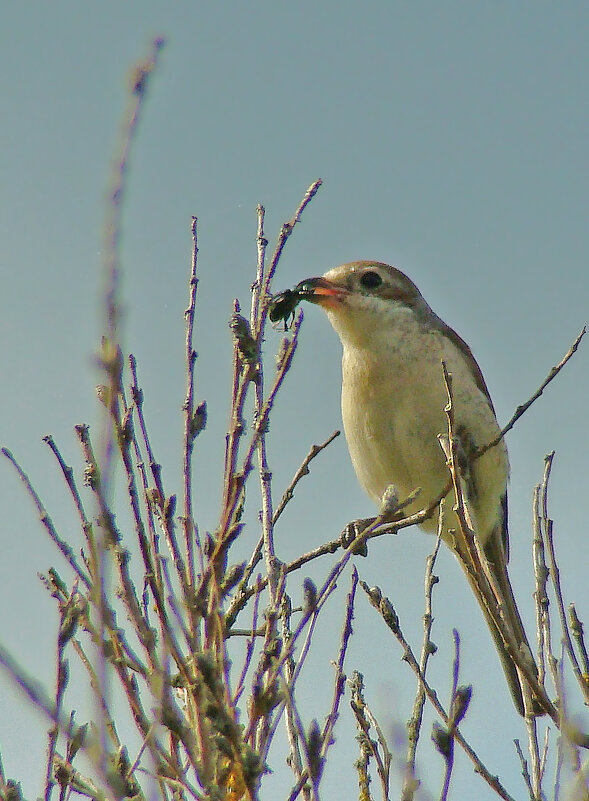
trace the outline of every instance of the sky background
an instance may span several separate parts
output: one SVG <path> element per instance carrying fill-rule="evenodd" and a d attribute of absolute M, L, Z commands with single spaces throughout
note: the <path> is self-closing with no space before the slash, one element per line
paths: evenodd
<path fill-rule="evenodd" d="M 255 267 L 256 203 L 267 207 L 266 230 L 271 244 L 314 178 L 325 182 L 287 246 L 274 286 L 278 291 L 345 261 L 368 258 L 395 264 L 412 277 L 434 310 L 468 341 L 484 372 L 501 424 L 529 397 L 588 320 L 589 186 L 589 5 L 581 2 L 348 2 L 144 2 L 3 3 L 0 12 L 1 153 L 0 440 L 26 468 L 64 537 L 79 537 L 67 493 L 41 437 L 52 432 L 67 461 L 82 468 L 72 426 L 98 419 L 93 386 L 101 380 L 92 360 L 99 340 L 105 197 L 131 66 L 145 55 L 154 35 L 166 39 L 134 148 L 127 189 L 122 246 L 125 349 L 137 355 L 153 442 L 170 492 L 179 489 L 184 383 L 184 321 L 191 248 L 190 215 L 199 216 L 199 300 L 197 314 L 197 397 L 208 401 L 209 425 L 198 441 L 197 518 L 202 529 L 213 528 L 219 512 L 221 466 L 228 415 L 231 339 L 227 324 L 235 296 L 247 308 Z M 544 454 L 556 449 L 550 499 L 566 596 L 589 621 L 587 523 L 589 348 L 585 345 L 509 436 L 511 576 L 524 618 L 532 629 L 531 494 L 542 475 Z M 434 639 L 439 647 L 430 676 L 445 701 L 450 683 L 453 626 L 462 633 L 462 681 L 476 684 L 471 709 L 462 729 L 488 766 L 518 799 L 526 796 L 512 739 L 525 739 L 483 620 L 452 556 L 444 551 L 438 561 Z M 0 461 L 2 643 L 48 690 L 53 687 L 56 614 L 36 574 L 61 564 L 9 464 Z M 308 307 L 295 361 L 276 409 L 269 442 L 277 499 L 309 449 L 339 427 L 340 345 L 319 308 Z M 374 513 L 371 504 L 357 485 L 342 436 L 315 463 L 276 531 L 278 555 L 285 561 L 336 535 L 348 520 Z M 364 598 L 359 597 L 347 668 L 365 672 L 369 702 L 389 732 L 410 715 L 414 684 L 398 646 Z M 415 529 L 372 543 L 369 558 L 356 560 L 362 578 L 391 597 L 413 646 L 420 645 L 424 560 L 434 541 Z M 41 793 L 46 723 L 0 675 L 0 749 L 7 775 L 19 779 L 28 798 Z M 317 649 L 303 674 L 306 721 L 326 715 L 348 578 L 346 573 L 320 625 Z M 338 727 L 325 782 L 324 798 L 355 798 L 355 733 L 347 711 Z M 453 783 L 454 798 L 494 798 L 460 752 Z M 429 748 L 427 727 L 419 766 L 424 798 L 438 797 L 442 760 Z M 260 797 L 282 798 L 292 783 L 279 755 Z M 311 565 L 307 573 L 320 583 L 332 563 Z M 282 337 L 269 329 L 265 349 L 274 354 Z M 244 536 L 247 554 L 259 535 L 254 524 Z"/>

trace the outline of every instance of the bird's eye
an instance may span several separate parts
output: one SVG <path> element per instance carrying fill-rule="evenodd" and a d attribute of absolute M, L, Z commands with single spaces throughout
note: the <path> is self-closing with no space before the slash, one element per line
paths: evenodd
<path fill-rule="evenodd" d="M 365 289 L 372 290 L 376 289 L 382 285 L 383 281 L 382 277 L 376 272 L 374 271 L 367 271 L 361 275 L 360 282 L 361 286 Z"/>

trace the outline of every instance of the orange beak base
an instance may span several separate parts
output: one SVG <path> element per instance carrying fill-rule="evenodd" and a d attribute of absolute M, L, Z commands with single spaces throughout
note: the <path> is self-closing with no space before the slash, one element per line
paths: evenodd
<path fill-rule="evenodd" d="M 299 298 L 320 305 L 325 308 L 334 308 L 339 300 L 346 294 L 346 290 L 336 285 L 321 277 L 317 277 L 304 280 L 298 284 L 294 291 L 298 294 Z"/>

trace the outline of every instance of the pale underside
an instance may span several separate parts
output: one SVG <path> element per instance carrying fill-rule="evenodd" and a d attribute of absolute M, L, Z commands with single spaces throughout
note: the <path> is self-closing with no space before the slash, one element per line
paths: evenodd
<path fill-rule="evenodd" d="M 394 310 L 394 325 L 378 329 L 362 323 L 363 314 L 354 308 L 354 326 L 355 336 L 351 337 L 347 310 L 341 307 L 334 313 L 327 310 L 332 324 L 342 338 L 343 352 L 342 417 L 351 458 L 360 483 L 373 500 L 378 504 L 385 489 L 393 483 L 401 501 L 419 486 L 422 492 L 406 510 L 408 514 L 416 512 L 428 505 L 444 489 L 450 478 L 438 436 L 448 434 L 447 418 L 444 409 L 448 401 L 442 370 L 442 359 L 451 373 L 455 414 L 455 431 L 463 441 L 465 455 L 475 447 L 485 445 L 497 436 L 499 428 L 488 398 L 477 386 L 462 354 L 454 344 L 438 330 L 424 330 L 410 310 L 400 306 Z M 469 503 L 478 537 L 484 544 L 500 522 L 508 472 L 507 452 L 503 442 L 470 464 Z M 450 505 L 446 504 L 444 534 L 458 526 Z M 431 531 L 437 530 L 437 515 L 422 526 Z M 383 375 L 382 364 L 388 365 Z"/>

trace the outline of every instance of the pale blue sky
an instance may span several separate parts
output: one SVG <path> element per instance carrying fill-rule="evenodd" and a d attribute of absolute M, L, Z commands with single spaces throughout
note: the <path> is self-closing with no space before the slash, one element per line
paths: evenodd
<path fill-rule="evenodd" d="M 566 351 L 588 317 L 589 189 L 589 7 L 586 3 L 354 2 L 147 2 L 4 3 L 0 12 L 2 125 L 0 161 L 1 357 L 0 441 L 24 464 L 65 536 L 77 537 L 68 499 L 41 437 L 51 431 L 71 463 L 80 464 L 72 427 L 96 417 L 94 394 L 102 236 L 108 170 L 124 104 L 127 72 L 156 34 L 167 38 L 133 153 L 122 246 L 126 349 L 137 354 L 155 446 L 171 491 L 178 487 L 183 379 L 183 318 L 190 251 L 190 215 L 199 216 L 198 396 L 209 402 L 209 426 L 199 441 L 198 518 L 203 528 L 215 526 L 220 494 L 219 476 L 228 408 L 230 338 L 227 325 L 234 296 L 246 305 L 255 262 L 255 207 L 265 204 L 270 242 L 314 178 L 325 182 L 288 246 L 274 287 L 280 290 L 343 261 L 369 257 L 395 264 L 411 276 L 433 308 L 469 342 L 483 370 L 501 422 L 505 422 Z M 531 627 L 530 499 L 547 451 L 557 449 L 551 499 L 568 598 L 589 621 L 586 569 L 589 547 L 582 497 L 587 493 L 589 439 L 587 423 L 589 349 L 587 344 L 510 435 L 512 576 L 525 619 Z M 526 736 L 512 709 L 488 633 L 455 563 L 447 553 L 440 559 L 434 685 L 448 688 L 452 626 L 463 633 L 463 681 L 477 685 L 465 732 L 516 797 L 525 796 L 511 739 Z M 1 541 L 0 592 L 5 610 L 0 639 L 48 688 L 53 685 L 55 615 L 35 574 L 60 563 L 11 470 L 0 462 Z M 318 308 L 308 308 L 295 363 L 276 411 L 270 443 L 277 496 L 309 449 L 339 426 L 339 342 Z M 337 534 L 348 519 L 371 514 L 371 503 L 358 488 L 342 437 L 318 461 L 277 532 L 280 558 L 287 559 Z M 360 598 L 348 668 L 365 670 L 374 709 L 384 720 L 408 718 L 407 689 L 412 684 L 398 648 L 366 603 Z M 374 544 L 369 559 L 357 561 L 363 579 L 392 596 L 413 642 L 418 645 L 424 558 L 433 541 L 415 530 Z M 20 779 L 29 798 L 40 792 L 45 723 L 0 678 L 0 746 L 7 774 Z M 324 622 L 321 646 L 307 673 L 308 715 L 322 719 L 328 708 L 317 675 L 330 680 L 347 577 Z M 337 733 L 324 797 L 354 797 L 354 735 L 347 714 Z M 461 755 L 456 768 L 455 798 L 492 798 Z M 425 744 L 423 777 L 430 794 L 437 796 L 442 765 Z M 279 762 L 261 797 L 278 799 L 290 777 Z M 308 571 L 318 581 L 329 571 L 326 562 Z M 267 349 L 275 351 L 280 335 L 268 332 Z"/>

